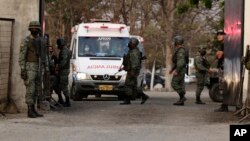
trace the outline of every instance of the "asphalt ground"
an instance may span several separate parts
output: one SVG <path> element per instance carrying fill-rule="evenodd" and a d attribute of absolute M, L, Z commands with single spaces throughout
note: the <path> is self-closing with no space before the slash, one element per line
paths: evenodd
<path fill-rule="evenodd" d="M 230 124 L 238 124 L 239 117 L 233 115 L 235 108 L 230 106 L 230 112 L 224 113 L 217 113 L 213 111 L 220 106 L 220 103 L 215 103 L 209 99 L 207 88 L 202 94 L 202 100 L 206 102 L 206 105 L 199 105 L 195 104 L 195 85 L 187 85 L 187 100 L 184 106 L 176 106 L 172 105 L 178 98 L 176 92 L 153 92 L 145 91 L 151 98 L 143 105 L 140 104 L 140 100 L 132 101 L 132 105 L 120 105 L 116 97 L 110 96 L 104 96 L 101 98 L 90 97 L 82 101 L 74 102 L 72 100 L 72 107 L 66 108 L 60 108 L 54 111 L 41 111 L 46 117 L 31 119 L 26 117 L 26 113 L 14 114 L 7 114 L 7 118 L 0 118 L 0 140 L 5 141 L 88 141 L 171 141 L 229 141 L 229 128 Z"/>

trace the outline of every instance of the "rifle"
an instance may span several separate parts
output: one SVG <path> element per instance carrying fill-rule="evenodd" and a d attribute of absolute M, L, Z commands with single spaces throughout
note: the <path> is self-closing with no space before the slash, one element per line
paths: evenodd
<path fill-rule="evenodd" d="M 38 108 L 41 108 L 42 105 L 41 105 L 45 100 L 47 95 L 48 97 L 49 93 L 49 77 L 48 70 L 45 69 L 48 68 L 48 50 L 46 44 L 46 38 L 42 37 L 38 37 L 35 41 L 35 45 L 37 50 L 36 49 L 36 53 L 39 59 L 38 66 L 38 81 L 39 85 L 37 89 L 38 95 Z M 46 105 L 48 104 L 45 104 L 42 106 Z"/>
<path fill-rule="evenodd" d="M 115 75 L 123 70 L 125 70 L 126 72 L 128 63 L 128 59 L 127 55 L 124 54 L 122 63 L 119 68 L 119 70 L 113 75 Z"/>

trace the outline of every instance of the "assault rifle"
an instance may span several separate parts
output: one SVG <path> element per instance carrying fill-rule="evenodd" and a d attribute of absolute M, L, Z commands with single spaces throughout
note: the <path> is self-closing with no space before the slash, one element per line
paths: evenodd
<path fill-rule="evenodd" d="M 126 70 L 126 68 L 128 64 L 128 59 L 127 55 L 124 54 L 123 59 L 123 61 L 119 68 L 119 70 L 113 75 L 115 75 L 123 70 L 127 71 Z"/>
<path fill-rule="evenodd" d="M 49 60 L 48 53 L 47 43 L 48 41 L 48 36 L 44 36 L 46 37 L 39 37 L 35 40 L 35 44 L 37 51 L 36 49 L 36 53 L 39 59 L 38 73 L 38 79 L 39 87 L 37 88 L 38 98 L 38 108 L 41 108 L 41 106 L 44 106 L 48 104 L 42 102 L 46 101 L 45 100 L 46 96 L 50 95 L 49 94 L 50 89 L 49 88 L 49 72 L 48 67 L 49 69 L 48 58 Z M 44 105 L 41 105 L 42 104 Z"/>

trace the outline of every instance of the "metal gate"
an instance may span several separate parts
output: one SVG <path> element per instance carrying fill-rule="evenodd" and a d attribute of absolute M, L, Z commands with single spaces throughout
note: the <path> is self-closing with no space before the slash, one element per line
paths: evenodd
<path fill-rule="evenodd" d="M 12 47 L 13 29 L 14 19 L 12 19 L 0 18 L 0 109 L 1 109 L 8 103 L 11 86 L 10 84 L 11 76 L 12 57 L 12 51 L 13 51 Z"/>

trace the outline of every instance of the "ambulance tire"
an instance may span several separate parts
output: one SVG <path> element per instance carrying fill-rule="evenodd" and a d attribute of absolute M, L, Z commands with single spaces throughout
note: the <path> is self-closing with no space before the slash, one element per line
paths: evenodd
<path fill-rule="evenodd" d="M 222 102 L 223 100 L 223 90 L 220 90 L 219 87 L 219 83 L 214 83 L 216 84 L 213 84 L 209 90 L 209 95 L 211 99 L 215 102 Z"/>
<path fill-rule="evenodd" d="M 72 85 L 71 92 L 70 98 L 71 97 L 73 101 L 82 101 L 83 96 L 81 95 L 80 94 L 80 93 L 76 91 L 76 89 L 74 85 Z"/>
<path fill-rule="evenodd" d="M 95 98 L 101 98 L 101 94 L 95 94 Z"/>
<path fill-rule="evenodd" d="M 124 95 L 118 95 L 118 99 L 119 101 L 123 101 L 124 99 Z"/>

